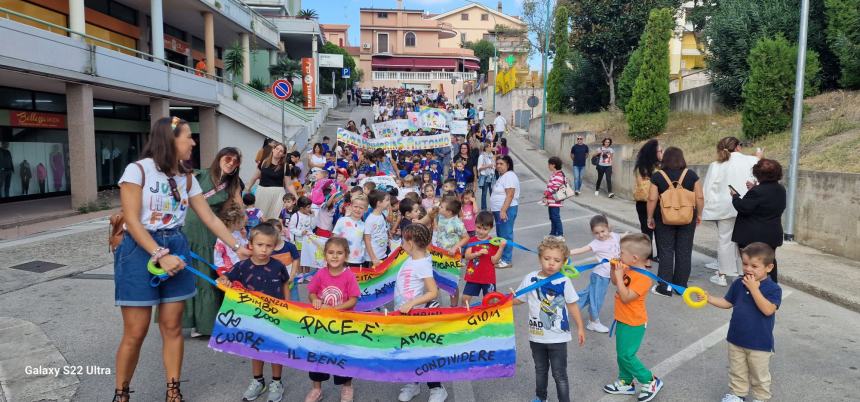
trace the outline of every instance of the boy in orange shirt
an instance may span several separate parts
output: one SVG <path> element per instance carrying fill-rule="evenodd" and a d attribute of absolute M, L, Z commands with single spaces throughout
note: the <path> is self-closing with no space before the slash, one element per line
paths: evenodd
<path fill-rule="evenodd" d="M 612 262 L 610 280 L 617 288 L 615 296 L 616 344 L 617 362 L 619 369 L 618 380 L 604 386 L 603 390 L 610 394 L 635 395 L 635 379 L 641 383 L 638 398 L 639 402 L 651 401 L 663 386 L 663 382 L 653 374 L 636 356 L 644 336 L 647 322 L 647 313 L 645 301 L 652 283 L 650 278 L 630 269 L 630 266 L 644 266 L 651 252 L 651 241 L 647 235 L 639 233 L 626 235 L 621 240 L 620 264 Z"/>

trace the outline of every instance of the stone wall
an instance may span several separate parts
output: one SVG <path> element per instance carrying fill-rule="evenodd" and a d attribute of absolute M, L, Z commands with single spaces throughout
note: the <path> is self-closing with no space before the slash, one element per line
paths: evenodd
<path fill-rule="evenodd" d="M 713 91 L 712 84 L 708 84 L 700 87 L 684 90 L 670 94 L 670 110 L 677 112 L 688 112 L 704 114 L 711 114 L 718 113 L 722 108 L 718 101 L 717 96 Z"/>

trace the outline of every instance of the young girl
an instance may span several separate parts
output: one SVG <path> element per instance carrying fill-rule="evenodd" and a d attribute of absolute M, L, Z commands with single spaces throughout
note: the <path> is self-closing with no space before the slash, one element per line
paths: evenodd
<path fill-rule="evenodd" d="M 474 191 L 470 189 L 466 189 L 463 195 L 463 204 L 461 208 L 460 217 L 464 225 L 469 236 L 474 236 L 476 228 L 476 215 L 479 210 L 478 209 L 476 203 Z"/>
<path fill-rule="evenodd" d="M 343 193 L 339 189 L 338 184 L 334 182 L 322 189 L 325 200 L 321 205 L 316 217 L 316 228 L 314 232 L 316 235 L 328 238 L 331 237 L 331 232 L 333 228 L 336 211 L 337 206 L 343 198 Z"/>
<path fill-rule="evenodd" d="M 296 204 L 296 213 L 291 220 L 290 233 L 292 237 L 292 242 L 300 252 L 302 249 L 302 243 L 307 235 L 312 234 L 314 226 L 314 217 L 311 209 L 312 207 L 312 203 L 310 199 L 302 195 L 298 200 Z M 310 267 L 301 267 L 301 272 L 306 273 L 310 271 Z"/>
<path fill-rule="evenodd" d="M 413 192 L 420 193 L 419 189 L 415 182 L 414 176 L 410 174 L 403 177 L 403 185 L 400 189 L 398 195 L 398 199 L 402 200 L 408 193 Z"/>
<path fill-rule="evenodd" d="M 343 237 L 348 241 L 350 253 L 347 259 L 347 266 L 352 267 L 366 267 L 365 261 L 366 251 L 364 240 L 365 225 L 362 219 L 368 205 L 368 198 L 363 194 L 358 192 L 351 196 L 351 202 L 348 208 L 348 215 L 340 218 L 337 222 L 332 233 L 334 237 Z"/>
<path fill-rule="evenodd" d="M 600 333 L 609 333 L 609 328 L 602 324 L 599 319 L 599 314 L 605 298 L 606 293 L 610 280 L 610 263 L 605 263 L 595 267 L 590 276 L 590 281 L 588 287 L 579 293 L 579 308 L 583 309 L 589 305 L 590 322 L 586 325 L 586 329 Z M 570 256 L 591 252 L 595 254 L 598 260 L 612 260 L 620 257 L 620 242 L 621 236 L 617 233 L 612 232 L 607 219 L 602 215 L 596 215 L 590 219 L 590 225 L 594 240 L 584 246 L 570 251 Z"/>
<path fill-rule="evenodd" d="M 433 276 L 433 269 L 431 257 L 427 250 L 431 240 L 431 232 L 426 226 L 418 224 L 411 224 L 402 230 L 402 248 L 409 256 L 398 273 L 396 279 L 394 293 L 394 307 L 403 314 L 408 314 L 414 307 L 423 308 L 439 307 L 435 300 L 438 294 L 438 288 Z M 402 402 L 410 401 L 421 392 L 418 382 L 404 385 L 397 399 Z M 429 401 L 442 402 L 447 398 L 447 392 L 439 382 L 427 383 L 430 390 L 430 396 Z"/>
<path fill-rule="evenodd" d="M 247 244 L 244 231 L 247 219 L 245 212 L 236 204 L 231 204 L 217 215 L 224 223 L 227 228 L 232 231 L 233 237 L 242 248 Z M 230 270 L 241 258 L 227 245 L 219 239 L 215 243 L 213 254 L 213 259 L 214 265 L 218 268 L 216 272 L 221 275 Z"/>
<path fill-rule="evenodd" d="M 439 205 L 436 197 L 436 189 L 434 184 L 428 183 L 424 184 L 423 191 L 424 196 L 421 202 L 421 206 L 423 206 L 427 211 Z M 425 175 L 429 175 L 429 173 L 425 173 Z"/>
<path fill-rule="evenodd" d="M 499 140 L 499 144 L 496 151 L 498 155 L 508 155 L 509 153 L 509 149 L 507 145 L 507 139 L 503 138 Z"/>
<path fill-rule="evenodd" d="M 349 250 L 349 245 L 346 239 L 338 237 L 332 237 L 326 241 L 324 248 L 326 267 L 320 270 L 312 279 L 308 287 L 309 299 L 315 309 L 320 309 L 324 306 L 338 310 L 352 310 L 356 304 L 361 293 L 356 277 L 345 265 Z M 325 373 L 309 372 L 309 377 L 313 383 L 311 389 L 305 398 L 305 402 L 317 402 L 322 400 L 322 383 L 329 379 L 330 375 Z M 334 385 L 342 385 L 340 401 L 345 402 L 353 402 L 353 395 L 352 378 L 334 375 Z"/>

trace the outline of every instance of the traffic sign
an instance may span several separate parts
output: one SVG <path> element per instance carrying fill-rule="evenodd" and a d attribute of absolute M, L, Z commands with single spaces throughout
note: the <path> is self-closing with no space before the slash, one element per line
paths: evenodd
<path fill-rule="evenodd" d="M 347 79 L 351 78 L 351 73 L 350 68 L 347 67 L 342 69 L 342 77 L 343 79 Z"/>
<path fill-rule="evenodd" d="M 527 103 L 529 107 L 533 108 L 537 106 L 539 104 L 539 100 L 536 96 L 532 95 L 527 99 Z"/>
<path fill-rule="evenodd" d="M 292 86 L 288 80 L 284 79 L 277 79 L 272 85 L 272 92 L 275 97 L 281 100 L 285 100 L 291 97 L 292 93 Z"/>

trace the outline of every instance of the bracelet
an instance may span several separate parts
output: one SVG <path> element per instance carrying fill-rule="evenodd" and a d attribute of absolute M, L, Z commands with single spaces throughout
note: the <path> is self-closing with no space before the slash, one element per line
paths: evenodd
<path fill-rule="evenodd" d="M 151 254 L 152 257 L 154 257 L 162 250 L 164 250 L 164 247 L 157 247 Z"/>
<path fill-rule="evenodd" d="M 169 255 L 170 251 L 169 249 L 161 247 L 160 246 L 157 250 L 152 253 L 151 261 L 155 263 L 156 263 L 162 258 L 168 255 Z"/>

